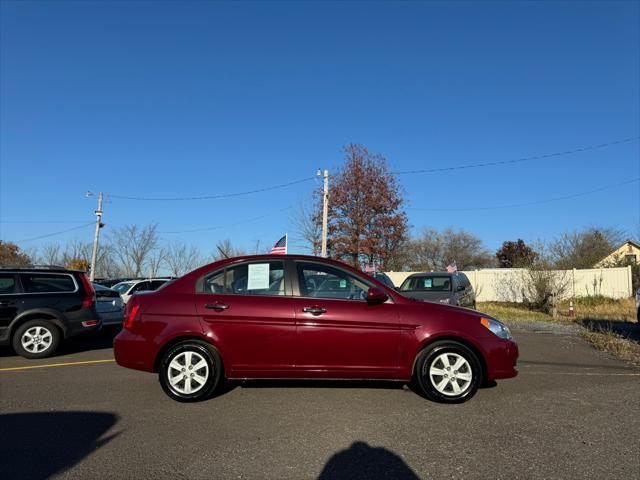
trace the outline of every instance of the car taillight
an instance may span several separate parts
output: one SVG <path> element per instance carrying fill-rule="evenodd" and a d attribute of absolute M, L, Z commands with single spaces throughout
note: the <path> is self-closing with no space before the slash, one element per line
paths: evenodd
<path fill-rule="evenodd" d="M 123 328 L 132 331 L 134 323 L 140 307 L 139 303 L 134 305 L 127 305 L 124 322 L 123 323 Z"/>
<path fill-rule="evenodd" d="M 83 299 L 82 306 L 84 308 L 90 308 L 95 306 L 96 301 L 96 297 L 94 289 L 91 283 L 85 275 L 81 273 L 80 278 L 82 283 L 85 291 L 85 295 Z"/>

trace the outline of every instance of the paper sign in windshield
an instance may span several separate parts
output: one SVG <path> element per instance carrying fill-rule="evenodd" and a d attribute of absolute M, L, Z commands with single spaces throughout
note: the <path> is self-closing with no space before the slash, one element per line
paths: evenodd
<path fill-rule="evenodd" d="M 269 266 L 268 262 L 263 264 L 248 264 L 248 278 L 247 289 L 252 290 L 269 289 Z"/>
<path fill-rule="evenodd" d="M 430 278 L 425 278 L 424 280 L 424 284 L 425 288 L 432 288 L 432 286 L 433 280 Z"/>

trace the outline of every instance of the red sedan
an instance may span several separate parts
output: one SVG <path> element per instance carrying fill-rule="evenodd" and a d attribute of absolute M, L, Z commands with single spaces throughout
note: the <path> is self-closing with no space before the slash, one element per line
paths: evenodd
<path fill-rule="evenodd" d="M 463 402 L 472 397 L 483 381 L 515 377 L 518 348 L 506 326 L 492 318 L 472 310 L 409 299 L 372 278 L 340 262 L 315 257 L 292 255 L 281 256 L 265 255 L 225 259 L 200 268 L 164 286 L 158 291 L 133 296 L 127 305 L 123 331 L 114 340 L 116 362 L 125 367 L 158 373 L 161 386 L 170 397 L 179 401 L 199 401 L 211 396 L 223 377 L 233 379 L 380 379 L 407 381 L 414 380 L 426 397 L 444 403 Z"/>

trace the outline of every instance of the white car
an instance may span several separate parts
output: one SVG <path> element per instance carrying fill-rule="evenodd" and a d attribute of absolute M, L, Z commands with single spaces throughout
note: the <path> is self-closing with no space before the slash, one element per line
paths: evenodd
<path fill-rule="evenodd" d="M 123 302 L 126 304 L 133 294 L 137 292 L 148 291 L 154 291 L 169 281 L 169 279 L 150 279 L 138 280 L 124 281 L 117 284 L 112 287 L 111 288 L 119 292 Z"/>

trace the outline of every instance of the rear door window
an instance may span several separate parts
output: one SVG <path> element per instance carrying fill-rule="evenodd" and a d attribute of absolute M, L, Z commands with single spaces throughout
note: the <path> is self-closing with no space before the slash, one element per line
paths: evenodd
<path fill-rule="evenodd" d="M 223 294 L 280 296 L 285 295 L 284 272 L 284 265 L 282 261 L 264 261 L 266 262 L 245 263 L 227 268 L 209 275 L 204 281 L 204 293 Z"/>
<path fill-rule="evenodd" d="M 76 285 L 71 275 L 61 274 L 33 274 L 25 273 L 21 275 L 24 290 L 28 293 L 48 293 L 73 292 L 77 289 Z"/>
<path fill-rule="evenodd" d="M 17 289 L 15 275 L 11 274 L 6 274 L 2 273 L 4 274 L 0 274 L 0 295 L 5 294 L 12 294 L 17 292 Z"/>

